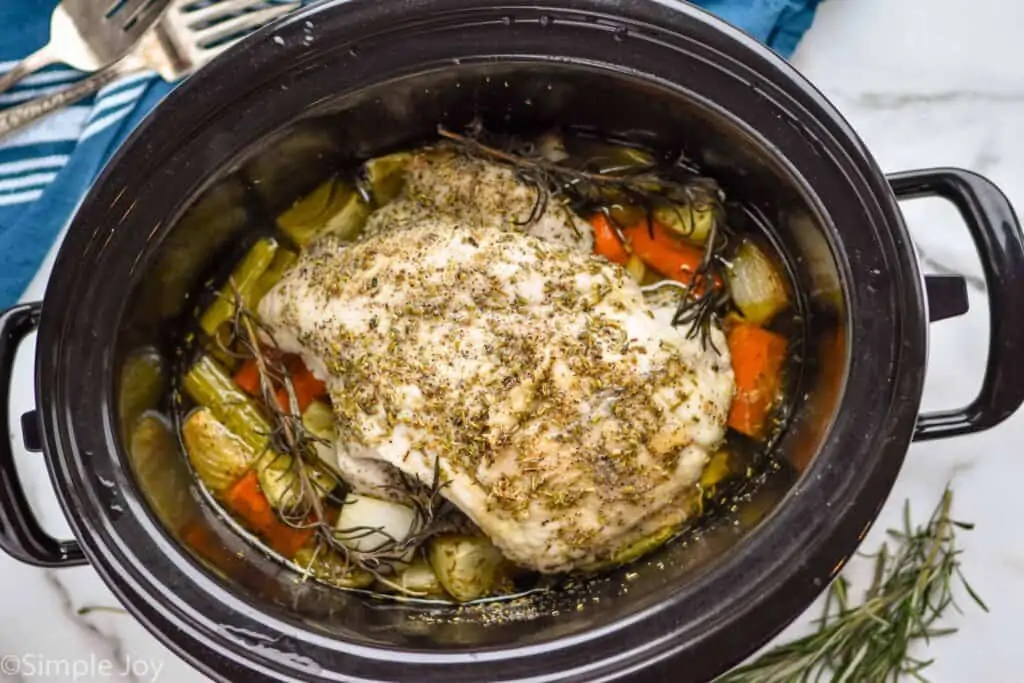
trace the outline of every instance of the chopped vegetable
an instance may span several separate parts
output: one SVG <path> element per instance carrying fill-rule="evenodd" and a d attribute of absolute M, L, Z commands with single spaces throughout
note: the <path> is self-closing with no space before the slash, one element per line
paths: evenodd
<path fill-rule="evenodd" d="M 312 537 L 314 532 L 312 528 L 295 528 L 285 523 L 278 518 L 267 497 L 261 489 L 256 471 L 249 471 L 223 494 L 224 504 L 265 540 L 270 547 L 285 557 L 292 558 Z"/>
<path fill-rule="evenodd" d="M 487 596 L 502 588 L 508 580 L 506 559 L 487 537 L 480 536 L 435 536 L 429 543 L 428 556 L 429 562 L 442 586 L 456 600 L 464 602 Z"/>
<path fill-rule="evenodd" d="M 258 288 L 260 279 L 272 264 L 278 249 L 278 243 L 270 238 L 263 238 L 256 242 L 232 273 L 230 280 L 219 292 L 217 297 L 210 305 L 200 318 L 200 326 L 207 335 L 214 336 L 222 324 L 228 322 L 235 315 L 236 294 L 246 308 L 254 308 L 253 297 Z"/>
<path fill-rule="evenodd" d="M 550 131 L 540 136 L 537 145 L 537 151 L 540 157 L 552 163 L 558 163 L 564 161 L 569 157 L 563 137 L 556 131 Z"/>
<path fill-rule="evenodd" d="M 570 152 L 577 156 L 586 158 L 588 167 L 601 173 L 632 172 L 655 167 L 657 163 L 657 159 L 651 152 L 637 147 L 594 139 L 571 138 L 568 142 L 570 143 Z"/>
<path fill-rule="evenodd" d="M 344 239 L 354 238 L 362 228 L 370 212 L 370 207 L 353 186 L 338 179 L 331 179 L 317 187 L 312 193 L 297 200 L 293 206 L 278 217 L 277 224 L 280 230 L 293 242 L 300 247 L 306 247 L 320 237 L 329 234 L 335 234 Z"/>
<path fill-rule="evenodd" d="M 400 152 L 368 160 L 364 166 L 364 174 L 367 181 L 375 204 L 379 207 L 394 199 L 401 191 L 403 186 L 405 169 L 412 157 L 410 153 Z"/>
<path fill-rule="evenodd" d="M 302 416 L 303 425 L 315 436 L 322 439 L 333 441 L 337 437 L 334 413 L 331 407 L 323 401 L 315 400 L 307 407 Z"/>
<path fill-rule="evenodd" d="M 263 146 L 246 160 L 241 170 L 251 189 L 260 195 L 264 203 L 276 216 L 288 208 L 296 197 L 303 195 L 334 170 L 343 147 L 336 129 L 332 126 L 325 126 L 319 121 L 307 120 L 265 140 Z"/>
<path fill-rule="evenodd" d="M 727 342 L 731 353 L 736 385 L 736 394 L 733 400 L 727 424 L 734 429 L 755 439 L 763 438 L 767 425 L 768 414 L 779 396 L 781 385 L 781 372 L 787 345 L 784 337 L 747 322 L 740 322 L 731 326 L 727 333 Z"/>
<path fill-rule="evenodd" d="M 775 266 L 766 254 L 750 240 L 744 239 L 732 261 L 732 267 L 726 272 L 734 302 L 749 322 L 760 325 L 767 323 L 775 315 L 788 306 L 788 297 L 784 281 Z"/>
<path fill-rule="evenodd" d="M 299 357 L 293 356 L 286 359 L 286 365 L 292 385 L 298 407 L 298 413 L 302 414 L 315 399 L 325 396 L 327 392 L 325 383 L 316 378 L 311 371 L 307 368 Z M 286 413 L 291 413 L 290 398 L 286 389 L 282 387 L 276 392 L 276 400 L 282 411 Z"/>
<path fill-rule="evenodd" d="M 234 334 L 230 324 L 222 324 L 218 329 L 216 335 L 211 337 L 203 333 L 199 334 L 202 349 L 228 371 L 233 372 L 240 365 L 240 360 L 234 351 Z"/>
<path fill-rule="evenodd" d="M 657 222 L 649 223 L 645 220 L 627 227 L 623 232 L 627 244 L 643 262 L 663 276 L 685 284 L 690 283 L 694 273 L 700 266 L 704 257 L 703 251 L 680 240 L 668 228 Z"/>
<path fill-rule="evenodd" d="M 631 562 L 661 546 L 674 535 L 677 529 L 668 525 L 656 531 L 650 535 L 640 539 L 616 552 L 606 566 L 611 567 L 620 566 Z"/>
<path fill-rule="evenodd" d="M 215 417 L 209 408 L 199 408 L 191 413 L 182 425 L 182 436 L 190 462 L 201 480 L 213 493 L 220 494 L 228 488 L 250 469 L 257 458 L 257 452 L 233 433 Z"/>
<path fill-rule="evenodd" d="M 369 553 L 379 549 L 390 543 L 400 543 L 419 531 L 420 521 L 416 510 L 408 506 L 393 502 L 355 494 L 348 494 L 336 524 L 338 539 L 353 551 Z"/>
<path fill-rule="evenodd" d="M 654 209 L 654 219 L 659 223 L 669 228 L 689 241 L 702 246 L 706 241 L 715 220 L 715 206 L 710 203 L 699 205 L 689 204 L 663 204 Z"/>
<path fill-rule="evenodd" d="M 613 171 L 619 171 L 648 168 L 653 168 L 657 163 L 657 159 L 651 152 L 635 147 L 623 145 L 612 145 L 608 147 L 607 162 L 602 168 L 603 172 Z"/>
<path fill-rule="evenodd" d="M 254 401 L 241 391 L 224 369 L 208 356 L 201 356 L 192 366 L 183 378 L 183 387 L 188 395 L 199 405 L 209 408 L 216 419 L 238 436 L 256 452 L 262 452 L 265 448 L 272 428 Z"/>
<path fill-rule="evenodd" d="M 424 560 L 419 559 L 405 566 L 398 571 L 394 577 L 389 578 L 389 582 L 399 587 L 403 593 L 411 594 L 422 597 L 435 596 L 441 596 L 445 594 L 445 590 L 430 564 Z M 394 591 L 393 587 L 383 584 L 382 589 L 387 592 Z"/>
<path fill-rule="evenodd" d="M 595 245 L 595 252 L 612 262 L 623 266 L 629 261 L 630 257 L 610 220 L 603 214 L 596 214 L 590 221 L 594 231 Z"/>
<path fill-rule="evenodd" d="M 712 456 L 702 472 L 700 483 L 704 492 L 713 492 L 717 485 L 730 476 L 731 472 L 729 451 L 719 450 Z"/>
<path fill-rule="evenodd" d="M 119 415 L 126 431 L 130 432 L 135 423 L 144 412 L 156 407 L 165 390 L 167 381 L 165 363 L 159 352 L 154 347 L 144 347 L 134 350 L 129 354 L 122 367 L 118 399 Z"/>
<path fill-rule="evenodd" d="M 176 528 L 181 522 L 183 517 L 191 513 L 197 505 L 189 492 L 191 476 L 180 455 L 179 445 L 173 429 L 165 417 L 153 411 L 146 411 L 135 421 L 129 444 L 129 454 L 133 471 L 147 500 L 159 519 L 169 528 Z"/>
<path fill-rule="evenodd" d="M 301 484 L 298 474 L 293 466 L 292 456 L 285 454 L 274 454 L 274 458 L 266 458 L 255 470 L 259 481 L 260 487 L 272 508 L 276 510 L 289 510 L 298 502 L 304 500 L 301 489 Z"/>
<path fill-rule="evenodd" d="M 638 284 L 643 282 L 645 278 L 647 269 L 642 260 L 635 253 L 629 259 L 625 266 L 626 270 L 630 275 Z"/>
<path fill-rule="evenodd" d="M 342 588 L 364 588 L 372 584 L 374 579 L 372 574 L 351 564 L 346 563 L 345 559 L 336 552 L 322 547 L 315 547 L 310 544 L 300 549 L 293 558 L 293 562 L 303 571 L 307 571 L 318 579 Z"/>
<path fill-rule="evenodd" d="M 317 454 L 324 462 L 331 466 L 336 466 L 338 454 L 335 442 L 337 437 L 333 411 L 329 405 L 321 401 L 313 401 L 302 416 L 303 425 L 311 434 L 319 439 L 314 445 Z"/>
<path fill-rule="evenodd" d="M 270 289 L 279 282 L 284 275 L 294 264 L 298 257 L 297 253 L 293 250 L 282 247 L 277 251 L 271 264 L 259 279 L 253 291 L 252 303 L 255 308 Z"/>
<path fill-rule="evenodd" d="M 326 385 L 314 376 L 297 356 L 291 356 L 286 359 L 285 363 L 296 398 L 300 414 L 304 412 L 315 399 L 326 396 Z M 242 365 L 234 377 L 235 383 L 244 391 L 254 397 L 262 397 L 261 379 L 258 364 L 255 359 L 248 359 Z M 287 391 L 284 386 L 279 386 L 275 393 L 275 399 L 279 407 L 286 413 L 290 413 L 290 399 Z"/>
<path fill-rule="evenodd" d="M 248 358 L 239 368 L 233 378 L 238 387 L 250 395 L 256 397 L 261 396 L 261 376 L 258 363 L 254 358 Z"/>
<path fill-rule="evenodd" d="M 269 453 L 256 468 L 261 488 L 274 509 L 279 510 L 289 510 L 301 502 L 310 500 L 309 495 L 303 495 L 301 488 L 302 484 L 293 462 L 292 455 Z M 306 465 L 305 470 L 318 497 L 323 498 L 335 488 L 335 480 L 318 466 Z"/>

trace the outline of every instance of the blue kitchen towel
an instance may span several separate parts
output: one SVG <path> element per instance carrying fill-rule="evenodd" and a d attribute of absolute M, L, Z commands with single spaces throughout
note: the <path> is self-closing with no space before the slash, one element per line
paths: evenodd
<path fill-rule="evenodd" d="M 0 308 L 17 302 L 105 162 L 139 122 L 172 88 L 152 74 L 135 74 L 109 85 L 94 97 L 49 116 L 32 127 L 0 141 Z M 741 28 L 788 58 L 812 21 L 819 0 L 693 0 L 696 4 Z M 48 40 L 49 18 L 58 0 L 0 0 L 0 73 L 9 69 L 21 58 L 43 45 Z M 56 65 L 22 81 L 17 87 L 0 95 L 0 108 L 19 103 L 72 83 L 83 75 L 67 67 Z"/>

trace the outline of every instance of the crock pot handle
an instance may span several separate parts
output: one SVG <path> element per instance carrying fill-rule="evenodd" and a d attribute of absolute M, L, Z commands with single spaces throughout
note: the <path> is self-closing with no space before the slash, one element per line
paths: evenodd
<path fill-rule="evenodd" d="M 955 168 L 940 168 L 892 174 L 888 179 L 897 197 L 901 199 L 935 196 L 947 199 L 957 207 L 970 232 L 981 260 L 988 292 L 990 315 L 990 341 L 987 365 L 982 387 L 976 398 L 966 408 L 921 414 L 918 420 L 913 440 L 919 441 L 967 434 L 987 429 L 1003 421 L 1017 410 L 1024 401 L 1024 365 L 1020 362 L 1024 349 L 1024 318 L 1021 314 L 1021 304 L 1024 300 L 1024 240 L 1019 222 L 1007 198 L 992 182 L 975 173 Z"/>
<path fill-rule="evenodd" d="M 38 523 L 25 495 L 16 472 L 10 437 L 11 433 L 9 419 L 11 378 L 16 352 L 21 341 L 37 327 L 42 306 L 38 303 L 15 306 L 0 313 L 0 548 L 16 559 L 34 565 L 48 567 L 65 567 L 86 564 L 87 560 L 77 542 L 56 540 L 47 534 Z"/>

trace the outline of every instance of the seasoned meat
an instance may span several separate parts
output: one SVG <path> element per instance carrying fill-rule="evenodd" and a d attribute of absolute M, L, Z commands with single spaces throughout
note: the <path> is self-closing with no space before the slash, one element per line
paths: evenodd
<path fill-rule="evenodd" d="M 442 220 L 469 227 L 519 231 L 590 253 L 593 249 L 593 233 L 589 224 L 555 199 L 545 200 L 536 188 L 519 180 L 510 168 L 443 148 L 418 152 L 408 164 L 402 196 L 371 215 L 365 230 L 368 237 L 389 229 L 400 229 L 427 221 Z"/>
<path fill-rule="evenodd" d="M 721 440 L 733 387 L 728 360 L 653 317 L 638 288 L 617 266 L 522 233 L 431 224 L 383 234 L 351 247 L 325 245 L 307 257 L 263 300 L 260 312 L 284 350 L 299 353 L 327 383 L 337 416 L 340 448 L 359 457 L 379 459 L 425 482 L 431 481 L 436 458 L 446 485 L 442 493 L 470 517 L 512 561 L 549 573 L 599 564 L 668 522 L 680 522 L 709 452 Z"/>

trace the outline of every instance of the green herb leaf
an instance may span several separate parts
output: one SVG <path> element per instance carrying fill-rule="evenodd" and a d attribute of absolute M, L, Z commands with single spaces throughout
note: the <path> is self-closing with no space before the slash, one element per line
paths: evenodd
<path fill-rule="evenodd" d="M 889 530 L 890 540 L 876 552 L 873 579 L 860 604 L 852 604 L 847 581 L 840 575 L 830 587 L 825 602 L 825 611 L 815 633 L 776 647 L 720 677 L 716 683 L 791 683 L 816 681 L 895 681 L 902 675 L 926 681 L 921 672 L 934 661 L 914 658 L 910 653 L 915 644 L 955 633 L 957 629 L 939 626 L 938 622 L 950 606 L 958 609 L 952 592 L 957 581 L 983 610 L 989 609 L 961 574 L 959 551 L 955 546 L 955 530 L 973 527 L 950 519 L 952 492 L 947 488 L 927 524 L 915 528 L 911 522 L 909 503 L 904 508 L 902 531 Z"/>

